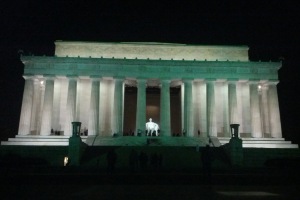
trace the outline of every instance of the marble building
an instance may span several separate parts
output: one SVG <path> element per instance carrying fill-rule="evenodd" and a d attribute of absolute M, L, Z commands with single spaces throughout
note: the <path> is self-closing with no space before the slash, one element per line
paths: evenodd
<path fill-rule="evenodd" d="M 247 46 L 210 46 L 158 43 L 107 43 L 55 41 L 55 56 L 22 56 L 21 59 L 24 64 L 24 75 L 25 83 L 18 135 L 50 135 L 52 131 L 66 136 L 71 135 L 71 121 L 82 121 L 82 129 L 88 129 L 88 135 L 110 136 L 115 133 L 122 134 L 130 128 L 136 133 L 138 129 L 145 130 L 145 124 L 151 116 L 160 128 L 160 136 L 171 136 L 173 132 L 180 132 L 184 129 L 188 137 L 197 136 L 198 130 L 204 136 L 230 137 L 229 125 L 233 123 L 240 123 L 240 132 L 243 137 L 262 138 L 282 138 L 280 117 L 277 92 L 278 70 L 281 66 L 281 62 L 255 62 L 249 61 Z M 155 96 L 147 92 L 150 87 L 157 91 Z M 130 88 L 135 91 L 134 95 L 126 95 Z M 153 105 L 149 103 L 151 98 L 155 100 Z M 176 91 L 174 96 L 171 91 Z"/>

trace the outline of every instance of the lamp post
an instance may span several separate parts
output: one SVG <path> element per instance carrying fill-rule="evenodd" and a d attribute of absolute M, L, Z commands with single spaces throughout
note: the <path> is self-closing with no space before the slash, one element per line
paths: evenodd
<path fill-rule="evenodd" d="M 81 158 L 84 148 L 80 135 L 81 122 L 72 122 L 72 128 L 73 126 L 72 135 L 69 139 L 68 156 L 68 161 L 70 164 L 71 165 L 76 166 L 80 165 L 80 162 Z"/>
<path fill-rule="evenodd" d="M 80 134 L 81 126 L 81 122 L 72 122 L 72 126 L 73 128 L 72 132 L 72 136 L 79 136 Z"/>

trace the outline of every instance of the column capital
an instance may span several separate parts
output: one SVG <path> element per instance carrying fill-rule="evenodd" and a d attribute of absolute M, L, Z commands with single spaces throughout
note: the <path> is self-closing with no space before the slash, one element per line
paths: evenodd
<path fill-rule="evenodd" d="M 40 84 L 40 80 L 41 81 L 39 78 L 35 77 L 33 79 L 33 83 L 36 84 Z"/>
<path fill-rule="evenodd" d="M 248 81 L 249 85 L 258 85 L 260 82 L 257 80 L 250 80 Z"/>
<path fill-rule="evenodd" d="M 46 80 L 53 80 L 57 77 L 53 75 L 49 75 L 45 74 L 44 76 L 43 74 L 43 79 Z"/>
<path fill-rule="evenodd" d="M 135 80 L 146 80 L 149 79 L 143 76 L 139 76 L 135 78 L 137 79 Z"/>
<path fill-rule="evenodd" d="M 182 81 L 184 84 L 187 83 L 192 83 L 194 79 L 182 79 Z"/>
<path fill-rule="evenodd" d="M 103 79 L 102 78 L 102 76 L 98 75 L 91 75 L 89 76 L 91 80 L 95 80 L 95 81 Z"/>
<path fill-rule="evenodd" d="M 121 76 L 116 76 L 112 78 L 115 80 L 125 80 L 125 77 Z"/>
<path fill-rule="evenodd" d="M 36 76 L 29 74 L 25 74 L 27 75 L 23 75 L 23 78 L 26 80 L 30 79 L 34 79 L 35 77 Z"/>
<path fill-rule="evenodd" d="M 171 81 L 170 79 L 169 79 L 160 79 L 160 83 L 169 83 L 170 85 Z"/>
<path fill-rule="evenodd" d="M 161 88 L 163 85 L 168 85 L 170 87 L 171 80 L 167 79 L 160 79 L 159 87 Z"/>
<path fill-rule="evenodd" d="M 278 80 L 274 80 L 272 81 L 268 81 L 267 84 L 270 85 L 276 85 L 280 82 Z"/>
<path fill-rule="evenodd" d="M 78 76 L 76 75 L 67 75 L 67 77 L 66 75 L 67 79 L 72 80 L 76 80 L 77 81 L 78 80 Z"/>
<path fill-rule="evenodd" d="M 238 81 L 238 79 L 232 78 L 228 79 L 227 80 L 228 84 L 236 84 Z"/>
<path fill-rule="evenodd" d="M 143 78 L 138 78 L 136 79 L 137 83 L 145 83 L 146 84 L 147 83 L 147 79 Z"/>
<path fill-rule="evenodd" d="M 194 79 L 194 82 L 205 82 L 205 79 Z"/>
<path fill-rule="evenodd" d="M 214 78 L 207 78 L 206 77 L 205 82 L 215 82 L 217 80 Z"/>

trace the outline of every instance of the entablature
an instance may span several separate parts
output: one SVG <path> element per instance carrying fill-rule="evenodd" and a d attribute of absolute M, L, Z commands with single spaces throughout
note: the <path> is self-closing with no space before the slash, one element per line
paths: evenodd
<path fill-rule="evenodd" d="M 225 79 L 229 78 L 248 79 L 278 79 L 278 70 L 281 66 L 281 62 L 265 62 L 233 61 L 199 61 L 195 60 L 191 61 L 183 60 L 154 60 L 134 59 L 82 58 L 59 57 L 33 56 L 22 56 L 21 59 L 25 66 L 24 74 L 42 74 L 65 75 L 79 75 L 86 76 L 95 75 L 108 76 L 139 77 L 142 73 L 144 77 L 158 78 L 169 77 L 173 79 L 184 78 L 206 78 Z"/>

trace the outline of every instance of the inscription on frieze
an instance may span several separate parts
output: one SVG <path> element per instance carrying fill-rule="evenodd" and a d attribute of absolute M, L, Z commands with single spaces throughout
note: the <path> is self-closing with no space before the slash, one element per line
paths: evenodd
<path fill-rule="evenodd" d="M 256 74 L 258 73 L 258 69 L 256 68 L 251 68 L 251 71 L 250 69 L 251 73 Z"/>
<path fill-rule="evenodd" d="M 215 69 L 211 68 L 208 68 L 207 71 L 207 73 L 215 73 Z"/>
<path fill-rule="evenodd" d="M 139 71 L 143 72 L 147 72 L 147 67 L 145 66 L 140 66 L 139 69 Z"/>
<path fill-rule="evenodd" d="M 277 69 L 269 69 L 269 72 L 272 73 L 277 73 Z"/>
<path fill-rule="evenodd" d="M 170 67 L 164 67 L 160 70 L 163 72 L 170 72 Z"/>
<path fill-rule="evenodd" d="M 73 70 L 77 69 L 78 68 L 76 64 L 70 64 L 68 68 L 68 69 Z"/>
<path fill-rule="evenodd" d="M 249 68 L 238 68 L 238 73 L 249 73 L 250 72 Z"/>
<path fill-rule="evenodd" d="M 235 68 L 229 68 L 228 71 L 230 73 L 237 73 L 237 69 Z"/>
<path fill-rule="evenodd" d="M 267 69 L 258 69 L 258 73 L 265 74 L 265 73 L 269 73 L 269 70 Z"/>
<path fill-rule="evenodd" d="M 191 67 L 187 67 L 185 70 L 185 72 L 189 73 L 193 73 L 193 69 Z"/>

